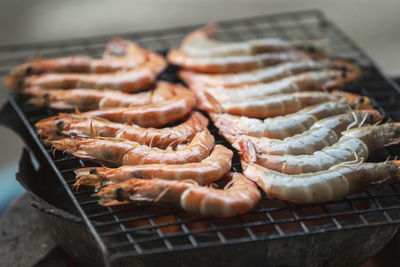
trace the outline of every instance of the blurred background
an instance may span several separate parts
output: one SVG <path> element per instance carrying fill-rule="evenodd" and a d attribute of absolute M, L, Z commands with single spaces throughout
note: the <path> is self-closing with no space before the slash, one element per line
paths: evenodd
<path fill-rule="evenodd" d="M 140 31 L 203 23 L 218 20 L 248 17 L 258 15 L 317 8 L 323 11 L 327 17 L 336 23 L 354 40 L 389 74 L 395 76 L 400 74 L 400 15 L 400 0 L 339 0 L 335 1 L 311 0 L 177 0 L 118 0 L 108 1 L 102 0 L 66 1 L 20 0 L 16 1 L 8 0 L 0 0 L 0 45 L 37 42 L 103 35 Z M 9 201 L 22 191 L 14 178 L 23 144 L 16 134 L 0 125 L 0 213 L 8 205 Z M 5 101 L 0 93 L 0 105 Z"/>

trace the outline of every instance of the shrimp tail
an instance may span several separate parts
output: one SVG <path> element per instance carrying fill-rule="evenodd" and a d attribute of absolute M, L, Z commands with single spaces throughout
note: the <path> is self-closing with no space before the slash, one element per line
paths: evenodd
<path fill-rule="evenodd" d="M 218 27 L 218 22 L 212 22 L 201 28 L 193 32 L 186 37 L 182 40 L 182 46 L 185 46 L 190 44 L 198 40 L 204 39 L 212 36 L 216 31 Z"/>
<path fill-rule="evenodd" d="M 251 141 L 246 139 L 243 139 L 239 141 L 240 152 L 239 153 L 243 159 L 247 162 L 251 163 L 255 163 L 257 160 L 257 154 L 256 149 L 254 145 Z"/>

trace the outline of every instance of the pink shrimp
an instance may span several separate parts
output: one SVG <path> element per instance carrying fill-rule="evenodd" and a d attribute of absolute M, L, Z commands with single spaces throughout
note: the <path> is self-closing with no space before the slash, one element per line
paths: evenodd
<path fill-rule="evenodd" d="M 174 97 L 162 103 L 145 105 L 133 107 L 114 107 L 91 111 L 83 113 L 83 115 L 91 117 L 101 117 L 116 122 L 136 124 L 142 127 L 159 127 L 170 122 L 180 119 L 190 112 L 196 103 L 196 100 L 193 93 L 185 88 L 175 83 L 173 90 L 174 90 Z"/>
<path fill-rule="evenodd" d="M 242 162 L 243 171 L 244 175 L 258 184 L 264 190 L 268 197 L 272 197 L 299 203 L 310 203 L 331 201 L 365 189 L 393 182 L 398 181 L 400 176 L 399 161 L 394 161 L 378 163 L 363 163 L 351 161 L 351 162 L 339 164 L 331 167 L 327 170 L 311 173 L 292 175 L 285 174 L 270 170 L 259 165 L 250 163 Z"/>
<path fill-rule="evenodd" d="M 226 42 L 217 40 L 212 38 L 218 27 L 218 24 L 214 22 L 189 34 L 182 42 L 180 49 L 189 55 L 196 57 L 222 57 L 238 55 L 248 55 L 266 52 L 283 51 L 287 50 L 300 49 L 315 53 L 326 54 L 328 49 L 328 40 L 323 38 L 317 38 L 306 40 L 285 41 L 277 38 L 267 38 L 235 42 Z"/>
<path fill-rule="evenodd" d="M 227 57 L 191 57 L 182 51 L 175 49 L 169 51 L 167 58 L 170 63 L 180 66 L 184 68 L 200 72 L 211 73 L 223 73 L 247 71 L 256 69 L 284 62 L 300 60 L 308 60 L 312 58 L 309 55 L 303 52 L 295 51 L 284 52 L 268 53 L 253 55 L 235 56 Z"/>
<path fill-rule="evenodd" d="M 28 101 L 29 104 L 33 104 L 39 106 L 49 106 L 54 109 L 71 110 L 77 108 L 82 111 L 90 110 L 108 107 L 126 107 L 160 103 L 172 98 L 174 95 L 173 89 L 174 85 L 166 82 L 159 82 L 154 90 L 135 94 L 130 94 L 118 91 L 98 89 L 46 89 L 38 87 L 32 87 L 24 89 L 24 93 L 34 96 Z"/>
<path fill-rule="evenodd" d="M 124 182 L 103 187 L 95 196 L 100 197 L 99 203 L 105 205 L 115 204 L 116 199 L 121 204 L 128 202 L 142 202 L 167 203 L 180 207 L 184 210 L 189 213 L 205 216 L 222 217 L 227 217 L 245 213 L 253 209 L 260 199 L 261 195 L 256 185 L 241 174 L 239 173 L 228 173 L 224 179 L 230 181 L 223 190 L 215 188 L 199 186 L 192 180 L 184 180 L 178 181 L 158 179 L 131 179 Z"/>
<path fill-rule="evenodd" d="M 147 52 L 136 44 L 132 42 L 118 38 L 113 38 L 107 45 L 106 50 L 102 59 L 94 59 L 84 56 L 76 56 L 48 59 L 42 59 L 40 58 L 33 61 L 22 64 L 11 70 L 10 75 L 18 77 L 29 75 L 41 74 L 48 72 L 66 73 L 70 72 L 91 73 L 104 73 L 132 69 L 142 64 L 146 61 L 146 54 Z"/>
<path fill-rule="evenodd" d="M 10 88 L 21 89 L 19 88 L 38 86 L 46 88 L 62 88 L 66 89 L 71 88 L 86 88 L 109 89 L 132 93 L 147 88 L 148 88 L 155 83 L 157 75 L 165 69 L 166 63 L 163 57 L 153 52 L 147 52 L 147 61 L 143 64 L 135 68 L 129 70 L 112 73 L 104 73 L 98 74 L 88 73 L 49 73 L 22 78 L 11 76 L 6 77 L 5 84 Z"/>
<path fill-rule="evenodd" d="M 156 177 L 161 179 L 174 180 L 191 179 L 202 185 L 207 184 L 220 179 L 223 175 L 227 173 L 231 167 L 231 161 L 233 154 L 233 152 L 221 145 L 216 145 L 210 155 L 198 163 L 190 163 L 174 165 L 158 164 L 154 164 L 131 166 L 122 166 L 118 168 L 108 168 L 104 167 L 94 168 L 83 168 L 76 170 L 76 177 L 77 181 L 74 186 L 89 185 L 93 186 L 113 184 L 127 180 L 132 178 L 149 179 Z"/>
<path fill-rule="evenodd" d="M 158 129 L 152 128 L 142 128 L 138 126 L 110 122 L 103 119 L 86 117 L 81 115 L 69 114 L 62 114 L 41 120 L 35 125 L 38 130 L 38 134 L 47 138 L 45 143 L 50 143 L 55 140 L 58 140 L 67 136 L 72 136 L 77 135 L 83 137 L 88 137 L 93 136 L 121 138 L 136 142 L 140 144 L 164 149 L 170 146 L 174 148 L 180 144 L 189 141 L 194 137 L 196 133 L 207 127 L 208 121 L 201 113 L 193 112 L 186 121 L 174 127 Z"/>
<path fill-rule="evenodd" d="M 169 149 L 165 150 L 154 148 L 124 139 L 111 138 L 105 137 L 98 137 L 95 139 L 76 137 L 70 139 L 66 138 L 61 140 L 53 141 L 53 145 L 56 150 L 62 150 L 66 151 L 72 155 L 79 158 L 95 161 L 101 161 L 114 166 L 129 165 L 136 165 L 162 163 L 167 164 L 182 164 L 186 163 L 199 162 L 208 156 L 214 144 L 214 138 L 207 129 L 204 129 L 196 134 L 190 143 L 181 146 L 174 150 Z"/>
<path fill-rule="evenodd" d="M 259 118 L 273 117 L 293 113 L 298 111 L 306 107 L 320 103 L 331 101 L 336 101 L 340 100 L 349 101 L 358 101 L 361 97 L 363 107 L 369 107 L 369 99 L 361 96 L 349 93 L 339 92 L 327 93 L 329 92 L 303 92 L 287 94 L 278 94 L 274 95 L 248 98 L 242 97 L 229 102 L 221 102 L 210 93 L 206 91 L 196 91 L 196 96 L 198 99 L 198 107 L 209 112 L 220 113 L 225 112 L 231 114 Z"/>

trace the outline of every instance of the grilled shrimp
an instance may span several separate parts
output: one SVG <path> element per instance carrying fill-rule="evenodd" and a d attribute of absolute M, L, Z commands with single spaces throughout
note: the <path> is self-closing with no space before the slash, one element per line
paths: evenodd
<path fill-rule="evenodd" d="M 159 82 L 157 87 L 152 91 L 145 92 L 134 94 L 130 94 L 122 92 L 110 90 L 96 89 L 45 89 L 38 87 L 25 88 L 23 92 L 34 96 L 27 102 L 39 106 L 45 106 L 47 105 L 55 109 L 61 109 L 65 110 L 77 108 L 82 111 L 91 110 L 108 107 L 126 107 L 143 105 L 148 104 L 156 104 L 167 100 L 173 97 L 173 85 L 166 82 Z"/>
<path fill-rule="evenodd" d="M 170 149 L 164 150 L 143 145 L 129 140 L 103 137 L 99 137 L 92 139 L 77 137 L 69 139 L 69 138 L 53 141 L 53 145 L 56 150 L 64 150 L 76 157 L 96 161 L 101 161 L 114 166 L 129 165 L 136 165 L 162 163 L 167 164 L 182 164 L 186 163 L 199 162 L 208 156 L 214 144 L 214 137 L 209 133 L 207 129 L 203 129 L 202 131 L 197 133 L 189 144 L 180 146 L 175 150 Z"/>
<path fill-rule="evenodd" d="M 173 148 L 180 144 L 190 140 L 194 137 L 196 133 L 207 127 L 208 123 L 208 119 L 204 117 L 201 113 L 193 112 L 186 121 L 174 127 L 158 129 L 152 128 L 142 128 L 138 126 L 110 122 L 103 119 L 86 117 L 81 115 L 69 114 L 62 114 L 41 120 L 35 125 L 38 130 L 39 135 L 47 138 L 46 143 L 63 138 L 76 135 L 83 137 L 96 136 L 121 138 L 136 142 L 140 144 L 164 149 L 169 146 Z"/>
<path fill-rule="evenodd" d="M 339 164 L 331 167 L 327 170 L 318 172 L 294 175 L 290 175 L 281 173 L 268 169 L 256 164 L 250 164 L 242 161 L 243 173 L 250 179 L 257 183 L 265 192 L 268 196 L 294 202 L 305 203 L 311 203 L 331 201 L 365 189 L 369 187 L 376 186 L 392 182 L 398 181 L 400 176 L 399 161 L 394 161 L 379 163 L 356 163 L 352 162 Z"/>
<path fill-rule="evenodd" d="M 347 82 L 357 77 L 360 73 L 360 71 L 355 64 L 343 61 L 336 60 L 332 62 L 325 61 L 299 60 L 301 61 L 287 62 L 271 66 L 250 71 L 231 74 L 204 74 L 186 70 L 179 71 L 179 76 L 190 86 L 194 85 L 212 87 L 235 87 L 245 85 L 260 83 L 266 83 L 285 78 L 294 75 L 310 71 L 325 70 L 325 75 L 334 76 L 330 78 L 339 77 L 338 82 Z M 336 75 L 334 71 L 329 72 L 327 68 L 342 69 L 340 75 Z M 305 78 L 313 78 L 305 76 Z"/>
<path fill-rule="evenodd" d="M 351 102 L 346 103 L 345 101 L 335 101 L 333 102 L 327 102 L 311 106 L 303 109 L 295 113 L 262 120 L 243 116 L 236 116 L 224 113 L 210 113 L 209 115 L 220 132 L 229 135 L 246 135 L 258 137 L 266 137 L 274 139 L 283 139 L 303 132 L 307 130 L 317 121 L 324 118 L 349 112 L 349 108 L 353 105 Z"/>
<path fill-rule="evenodd" d="M 222 217 L 227 217 L 248 212 L 257 204 L 261 196 L 257 186 L 251 181 L 239 173 L 228 173 L 224 179 L 231 180 L 223 190 L 210 187 L 199 186 L 194 180 L 184 180 L 178 181 L 158 179 L 159 178 L 149 179 L 131 179 L 120 183 L 107 186 L 101 189 L 95 196 L 100 197 L 100 204 L 106 205 L 115 204 L 115 200 L 122 202 L 128 201 L 139 202 L 169 203 L 181 208 L 189 213 L 205 216 Z"/>
<path fill-rule="evenodd" d="M 174 88 L 174 97 L 173 97 L 166 101 L 161 103 L 130 107 L 113 107 L 96 110 L 83 113 L 83 115 L 91 117 L 101 117 L 112 121 L 132 124 L 136 124 L 142 127 L 159 127 L 170 122 L 180 119 L 190 112 L 194 106 L 196 102 L 194 95 L 191 91 L 175 83 Z"/>
<path fill-rule="evenodd" d="M 366 160 L 370 152 L 394 142 L 399 143 L 400 128 L 399 125 L 391 124 L 385 124 L 377 126 L 368 126 L 343 132 L 341 137 L 338 142 L 319 151 L 314 152 L 312 155 L 299 155 L 295 156 L 291 155 L 277 156 L 263 154 L 257 155 L 252 147 L 243 149 L 242 154 L 244 159 L 251 162 L 254 161 L 258 164 L 269 169 L 289 174 L 296 174 L 321 171 L 343 162 L 348 162 L 353 160 L 357 162 L 361 159 Z M 248 153 L 251 155 L 246 155 Z"/>
<path fill-rule="evenodd" d="M 257 153 L 261 154 L 278 155 L 308 155 L 320 150 L 327 146 L 337 143 L 342 133 L 349 127 L 353 127 L 365 122 L 364 117 L 369 120 L 368 123 L 375 121 L 382 116 L 374 117 L 375 113 L 355 112 L 338 115 L 324 119 L 308 130 L 300 134 L 280 140 L 263 137 L 256 137 L 240 135 L 234 137 L 224 134 L 224 135 L 232 144 L 236 148 L 241 151 L 243 151 L 243 147 L 247 145 L 248 141 L 252 142 L 254 145 Z"/>
<path fill-rule="evenodd" d="M 209 156 L 198 163 L 190 163 L 177 165 L 155 164 L 132 166 L 122 166 L 118 168 L 108 168 L 104 167 L 98 168 L 84 168 L 76 170 L 76 177 L 77 181 L 74 186 L 87 185 L 94 186 L 108 184 L 113 184 L 127 180 L 132 178 L 149 179 L 156 177 L 161 179 L 174 180 L 191 179 L 202 185 L 207 184 L 220 179 L 223 175 L 227 173 L 231 167 L 231 163 L 233 152 L 221 145 L 216 145 Z"/>
<path fill-rule="evenodd" d="M 323 71 L 309 72 L 296 75 L 273 82 L 269 83 L 262 83 L 251 85 L 246 85 L 239 87 L 232 88 L 216 87 L 212 88 L 199 85 L 192 85 L 190 89 L 194 90 L 200 99 L 206 101 L 206 97 L 204 91 L 206 91 L 216 99 L 219 103 L 237 101 L 241 99 L 265 96 L 279 94 L 285 94 L 306 91 L 316 91 L 326 89 L 332 86 L 341 84 L 345 81 L 341 77 L 341 71 L 335 70 L 325 70 Z M 347 80 L 353 80 L 359 74 L 352 74 L 355 76 L 351 79 L 347 76 Z"/>
<path fill-rule="evenodd" d="M 46 88 L 61 88 L 65 89 L 74 88 L 86 88 L 109 89 L 132 93 L 149 87 L 155 82 L 157 75 L 165 69 L 166 63 L 162 56 L 152 52 L 147 52 L 147 61 L 136 68 L 124 71 L 120 71 L 113 73 L 104 73 L 100 74 L 86 73 L 50 73 L 21 78 L 12 76 L 6 77 L 5 84 L 10 88 L 18 89 L 26 87 L 40 86 Z"/>
<path fill-rule="evenodd" d="M 167 58 L 169 62 L 184 68 L 200 72 L 211 73 L 223 73 L 247 71 L 256 69 L 284 62 L 302 60 L 310 60 L 311 58 L 309 55 L 303 52 L 295 51 L 281 52 L 257 54 L 258 55 L 248 55 L 224 57 L 193 57 L 177 49 L 173 49 L 169 51 Z"/>
<path fill-rule="evenodd" d="M 214 22 L 189 34 L 183 41 L 180 49 L 189 55 L 197 57 L 220 57 L 236 55 L 248 55 L 265 52 L 280 51 L 298 49 L 302 49 L 310 52 L 326 54 L 328 48 L 328 40 L 323 38 L 304 40 L 286 41 L 275 38 L 267 38 L 236 42 L 225 42 L 216 40 L 212 38 L 218 27 L 218 24 Z"/>
<path fill-rule="evenodd" d="M 66 73 L 70 72 L 93 73 L 104 73 L 132 69 L 142 64 L 146 61 L 146 51 L 141 48 L 136 44 L 132 42 L 118 38 L 113 38 L 107 45 L 106 50 L 102 59 L 94 59 L 84 56 L 76 56 L 48 59 L 37 59 L 33 61 L 22 64 L 11 70 L 10 75 L 19 77 L 29 75 L 41 74 L 48 72 Z"/>
<path fill-rule="evenodd" d="M 306 107 L 325 102 L 338 100 L 351 101 L 359 101 L 360 97 L 359 95 L 341 92 L 335 92 L 331 93 L 325 92 L 303 92 L 287 94 L 280 94 L 268 96 L 254 97 L 245 99 L 244 97 L 235 99 L 230 102 L 221 102 L 208 92 L 204 91 L 204 94 L 195 93 L 199 100 L 198 103 L 199 108 L 203 109 L 209 112 L 215 112 L 220 113 L 225 112 L 231 114 L 259 118 L 273 117 L 293 113 L 298 111 Z M 363 97 L 361 102 L 363 102 L 363 107 L 369 107 L 369 98 Z"/>

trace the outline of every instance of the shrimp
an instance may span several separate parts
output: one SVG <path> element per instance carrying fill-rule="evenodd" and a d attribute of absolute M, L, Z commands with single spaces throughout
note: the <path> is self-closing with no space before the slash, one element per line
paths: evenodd
<path fill-rule="evenodd" d="M 191 91 L 175 83 L 173 90 L 175 96 L 166 101 L 161 103 L 130 107 L 114 107 L 101 109 L 82 113 L 82 115 L 92 117 L 101 117 L 116 122 L 136 124 L 142 127 L 159 127 L 170 122 L 180 119 L 190 112 L 194 106 L 196 102 L 194 95 Z"/>
<path fill-rule="evenodd" d="M 190 163 L 177 165 L 155 164 L 132 166 L 124 166 L 117 168 L 108 168 L 104 167 L 98 168 L 83 168 L 76 170 L 76 177 L 77 181 L 74 186 L 87 185 L 96 186 L 98 185 L 113 184 L 133 178 L 147 179 L 151 179 L 155 177 L 162 179 L 173 180 L 191 179 L 202 185 L 207 184 L 220 179 L 223 175 L 227 173 L 231 167 L 231 161 L 233 156 L 233 152 L 221 145 L 216 145 L 209 156 L 198 163 Z"/>
<path fill-rule="evenodd" d="M 176 49 L 173 49 L 169 51 L 167 58 L 170 63 L 191 70 L 208 73 L 223 73 L 247 71 L 257 69 L 276 64 L 285 62 L 303 60 L 310 60 L 311 56 L 303 52 L 295 51 L 268 53 L 253 55 L 234 56 L 226 57 L 192 57 L 181 51 Z"/>
<path fill-rule="evenodd" d="M 224 136 L 231 142 L 234 147 L 243 152 L 243 147 L 247 145 L 248 141 L 253 143 L 258 154 L 281 155 L 309 155 L 326 147 L 338 142 L 342 132 L 343 132 L 349 127 L 357 126 L 361 123 L 364 123 L 364 117 L 369 119 L 369 123 L 375 121 L 374 113 L 367 113 L 355 112 L 338 115 L 324 119 L 308 130 L 300 134 L 280 140 L 263 137 L 256 137 L 240 135 L 233 137 L 225 134 Z"/>
<path fill-rule="evenodd" d="M 122 205 L 125 201 L 140 202 L 169 203 L 181 208 L 189 213 L 205 216 L 220 217 L 227 217 L 245 213 L 253 209 L 260 199 L 261 195 L 256 185 L 240 173 L 228 173 L 224 178 L 230 181 L 223 190 L 215 188 L 199 186 L 192 180 L 184 180 L 178 181 L 158 179 L 158 178 L 144 180 L 134 178 L 120 183 L 107 186 L 102 188 L 99 192 L 94 195 L 100 197 L 99 203 L 105 205 L 115 204 L 115 200 L 119 201 Z"/>
<path fill-rule="evenodd" d="M 223 113 L 224 112 L 235 115 L 239 115 L 258 118 L 274 117 L 288 114 L 296 112 L 306 107 L 325 102 L 338 100 L 349 101 L 358 101 L 362 98 L 362 107 L 368 107 L 370 102 L 368 98 L 349 93 L 339 92 L 327 93 L 329 92 L 311 92 L 307 91 L 303 92 L 287 94 L 278 94 L 270 96 L 266 96 L 247 98 L 236 98 L 229 102 L 221 102 L 215 98 L 216 96 L 205 91 L 200 94 L 196 92 L 196 96 L 198 97 L 198 107 L 209 112 Z"/>
<path fill-rule="evenodd" d="M 211 113 L 209 114 L 219 131 L 228 135 L 239 135 L 239 134 L 257 137 L 266 137 L 274 139 L 283 139 L 303 132 L 309 129 L 315 122 L 324 118 L 349 112 L 349 107 L 354 106 L 353 102 L 337 101 L 332 102 L 327 102 L 315 105 L 302 109 L 295 113 L 262 120 L 243 116 L 236 116 L 224 113 L 220 114 L 216 113 Z"/>
<path fill-rule="evenodd" d="M 333 166 L 344 162 L 364 160 L 368 158 L 370 152 L 387 145 L 399 142 L 400 125 L 388 124 L 377 126 L 368 126 L 343 132 L 341 137 L 338 142 L 319 151 L 314 152 L 312 155 L 299 155 L 295 156 L 291 155 L 278 156 L 262 154 L 256 155 L 254 149 L 250 147 L 243 149 L 242 153 L 244 159 L 251 162 L 253 161 L 260 165 L 269 169 L 288 174 L 296 174 L 312 172 L 316 172 L 328 169 Z M 248 145 L 252 146 L 249 141 Z"/>
<path fill-rule="evenodd" d="M 189 88 L 196 92 L 200 99 L 204 98 L 204 91 L 206 91 L 214 97 L 219 103 L 235 101 L 240 99 L 273 95 L 280 94 L 284 94 L 307 91 L 317 91 L 330 88 L 330 86 L 342 84 L 345 80 L 341 78 L 342 72 L 337 70 L 323 70 L 325 71 L 309 72 L 300 74 L 269 83 L 261 83 L 253 85 L 247 85 L 233 88 L 215 87 L 213 88 L 200 85 L 193 85 Z M 353 74 L 353 78 L 350 79 L 348 74 L 347 79 L 348 81 L 357 78 L 359 74 Z"/>
<path fill-rule="evenodd" d="M 327 76 L 330 73 L 325 69 L 329 68 L 340 69 L 343 71 L 339 75 L 335 75 L 335 72 L 330 72 L 334 77 L 331 78 L 340 77 L 341 81 L 346 82 L 351 80 L 347 78 L 349 73 L 353 74 L 349 78 L 355 79 L 360 72 L 356 65 L 349 62 L 336 60 L 332 62 L 325 61 L 301 60 L 299 61 L 287 62 L 271 66 L 250 71 L 232 74 L 206 74 L 198 73 L 193 71 L 185 70 L 180 71 L 179 75 L 188 85 L 193 86 L 193 85 L 204 86 L 213 88 L 218 87 L 234 87 L 259 83 L 266 83 L 278 80 L 302 73 L 312 71 L 325 70 Z"/>
<path fill-rule="evenodd" d="M 216 40 L 212 38 L 218 27 L 218 24 L 214 22 L 189 34 L 182 42 L 180 49 L 189 55 L 197 57 L 220 57 L 236 55 L 249 55 L 258 53 L 299 49 L 307 50 L 307 51 L 315 53 L 326 54 L 328 49 L 328 40 L 324 38 L 319 38 L 304 40 L 285 41 L 277 38 L 267 38 L 243 41 L 241 42 L 225 42 Z"/>
<path fill-rule="evenodd" d="M 91 73 L 104 73 L 132 69 L 142 64 L 146 61 L 146 51 L 138 46 L 138 45 L 132 42 L 118 38 L 113 38 L 107 45 L 104 58 L 100 59 L 95 59 L 85 56 L 76 56 L 48 59 L 44 59 L 40 58 L 20 65 L 11 70 L 10 75 L 18 77 L 45 73 L 49 72 L 66 73 L 70 72 Z"/>
<path fill-rule="evenodd" d="M 247 163 L 242 161 L 243 172 L 245 176 L 257 183 L 265 192 L 267 196 L 300 203 L 313 203 L 331 201 L 371 187 L 398 181 L 400 176 L 399 167 L 400 161 L 395 161 L 376 163 L 356 163 L 352 162 L 339 164 L 331 167 L 327 170 L 313 173 L 290 175 L 281 173 L 268 169 L 256 164 Z"/>
<path fill-rule="evenodd" d="M 102 73 L 98 74 L 88 73 L 49 73 L 22 78 L 11 76 L 5 77 L 5 83 L 9 88 L 18 89 L 26 87 L 40 86 L 46 88 L 61 88 L 65 89 L 74 88 L 84 88 L 109 89 L 131 93 L 148 88 L 155 83 L 157 75 L 165 69 L 166 63 L 163 57 L 153 52 L 147 52 L 147 61 L 143 64 L 135 68 L 128 70 L 124 70 L 113 73 Z"/>
<path fill-rule="evenodd" d="M 154 90 L 135 94 L 130 94 L 112 90 L 92 89 L 45 89 L 38 87 L 32 87 L 24 89 L 24 92 L 33 96 L 27 103 L 39 106 L 49 106 L 54 109 L 71 110 L 77 108 L 82 111 L 91 110 L 108 107 L 126 107 L 150 104 L 156 104 L 167 100 L 173 97 L 173 85 L 166 82 L 159 82 L 157 86 Z"/>
<path fill-rule="evenodd" d="M 62 114 L 41 120 L 35 125 L 38 130 L 39 135 L 47 138 L 45 143 L 51 143 L 51 141 L 58 140 L 67 136 L 73 136 L 77 135 L 81 137 L 86 137 L 95 136 L 121 138 L 136 142 L 142 145 L 164 149 L 169 146 L 174 148 L 180 144 L 190 140 L 194 137 L 196 133 L 207 127 L 208 123 L 208 119 L 198 112 L 193 112 L 186 121 L 174 127 L 158 129 L 152 128 L 142 128 L 138 126 L 110 122 L 103 119 L 86 117 L 81 115 L 69 114 Z"/>
<path fill-rule="evenodd" d="M 63 150 L 76 157 L 94 161 L 100 161 L 114 166 L 152 164 L 160 163 L 167 164 L 181 164 L 199 162 L 208 156 L 214 144 L 214 138 L 207 129 L 204 129 L 196 134 L 189 144 L 179 146 L 176 150 L 168 149 L 164 150 L 143 145 L 129 140 L 104 137 L 98 137 L 93 139 L 78 137 L 61 139 L 53 142 L 53 147 L 57 150 Z"/>

